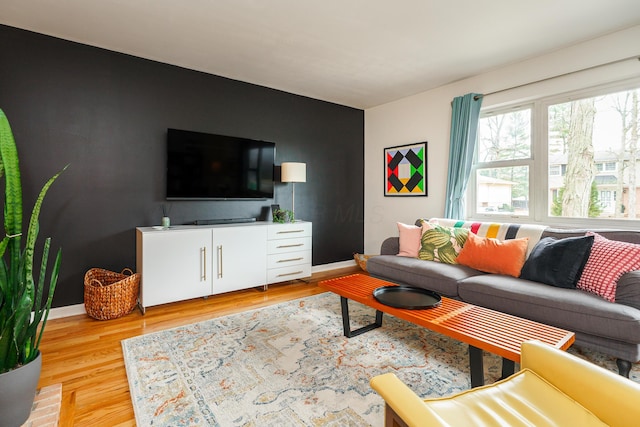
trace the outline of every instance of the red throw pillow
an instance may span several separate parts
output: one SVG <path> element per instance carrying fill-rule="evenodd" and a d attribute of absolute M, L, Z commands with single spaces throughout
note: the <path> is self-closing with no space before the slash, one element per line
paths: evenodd
<path fill-rule="evenodd" d="M 640 245 L 620 241 L 610 240 L 596 233 L 591 232 L 587 232 L 586 235 L 594 235 L 594 241 L 591 252 L 580 278 L 577 283 L 578 288 L 597 295 L 611 302 L 615 302 L 617 282 L 623 274 L 636 270 L 640 270 Z"/>
<path fill-rule="evenodd" d="M 507 240 L 502 241 L 497 239 L 481 237 L 469 231 L 468 237 L 456 260 L 458 263 L 484 272 L 507 275 L 518 277 L 525 262 L 529 237 L 524 238 Z"/>

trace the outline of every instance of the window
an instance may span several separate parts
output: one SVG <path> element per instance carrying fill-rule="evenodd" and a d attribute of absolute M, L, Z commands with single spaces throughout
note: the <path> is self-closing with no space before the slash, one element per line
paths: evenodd
<path fill-rule="evenodd" d="M 476 212 L 483 213 L 528 215 L 529 195 L 529 180 L 532 148 L 531 139 L 531 107 L 503 113 L 484 115 L 480 118 L 477 151 L 476 173 L 474 181 L 475 185 L 475 192 Z"/>
<path fill-rule="evenodd" d="M 640 89 L 633 89 L 585 97 L 567 102 L 548 104 L 548 154 L 550 163 L 560 157 L 567 165 L 567 173 L 562 179 L 548 178 L 548 195 L 556 191 L 557 197 L 548 200 L 549 215 L 557 217 L 582 218 L 594 218 L 637 219 L 640 208 L 637 202 L 640 183 L 636 177 L 640 155 L 638 144 L 639 121 L 638 116 Z M 613 194 L 621 194 L 626 190 L 629 195 L 615 201 Z"/>
<path fill-rule="evenodd" d="M 528 105 L 493 111 L 483 110 L 479 123 L 477 148 L 472 179 L 468 187 L 468 213 L 473 217 L 509 215 L 547 223 L 578 222 L 589 220 L 623 221 L 640 219 L 640 113 L 640 81 L 636 80 L 628 83 L 538 100 Z"/>

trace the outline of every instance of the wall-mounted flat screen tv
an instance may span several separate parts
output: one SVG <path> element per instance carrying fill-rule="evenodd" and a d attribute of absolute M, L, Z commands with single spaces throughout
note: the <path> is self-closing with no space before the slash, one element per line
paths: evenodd
<path fill-rule="evenodd" d="M 169 200 L 233 200 L 273 198 L 275 149 L 275 143 L 237 137 L 173 129 L 167 129 L 167 140 L 166 197 Z"/>

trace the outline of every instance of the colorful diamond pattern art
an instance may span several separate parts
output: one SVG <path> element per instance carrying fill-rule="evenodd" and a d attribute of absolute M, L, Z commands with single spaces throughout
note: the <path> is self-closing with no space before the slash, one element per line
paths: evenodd
<path fill-rule="evenodd" d="M 385 195 L 414 195 L 427 196 L 426 173 L 426 142 L 407 146 L 389 148 L 385 149 Z"/>

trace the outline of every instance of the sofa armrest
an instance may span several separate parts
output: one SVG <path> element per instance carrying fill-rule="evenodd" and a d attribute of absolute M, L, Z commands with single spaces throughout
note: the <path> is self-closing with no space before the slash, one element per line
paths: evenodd
<path fill-rule="evenodd" d="M 538 341 L 530 341 L 522 344 L 521 357 L 521 367 L 530 369 L 554 386 L 589 410 L 604 422 L 610 425 L 625 426 L 636 426 L 640 420 L 640 384 L 598 366 L 592 363 L 546 345 Z"/>
<path fill-rule="evenodd" d="M 381 245 L 380 254 L 383 255 L 397 255 L 399 252 L 399 237 L 390 237 L 385 239 Z"/>
<path fill-rule="evenodd" d="M 434 425 L 440 425 L 438 419 L 415 393 L 392 373 L 387 373 L 375 377 L 370 380 L 371 387 L 384 399 L 387 406 L 386 411 L 390 409 L 397 415 L 396 421 L 401 419 L 408 427 Z M 390 414 L 386 413 L 385 419 L 390 422 Z"/>

